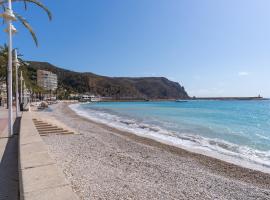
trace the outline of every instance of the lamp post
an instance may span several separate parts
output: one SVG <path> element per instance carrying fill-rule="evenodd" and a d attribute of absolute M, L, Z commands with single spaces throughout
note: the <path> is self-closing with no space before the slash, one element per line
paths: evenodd
<path fill-rule="evenodd" d="M 6 30 L 4 31 L 8 33 L 8 73 L 7 77 L 8 75 L 8 130 L 9 136 L 12 136 L 13 134 L 13 120 L 12 97 L 12 35 L 17 32 L 16 31 L 15 27 L 12 25 L 12 21 L 15 21 L 16 19 L 16 18 L 13 13 L 12 9 L 12 5 L 11 0 L 8 0 L 8 8 L 6 8 L 4 13 L 0 15 L 2 17 L 3 17 L 6 22 L 8 26 Z"/>
<path fill-rule="evenodd" d="M 23 102 L 27 101 L 26 100 L 26 94 L 25 87 L 26 89 L 25 80 L 23 83 Z M 26 102 L 26 104 L 27 104 L 27 103 Z"/>
<path fill-rule="evenodd" d="M 22 72 L 21 70 L 20 81 L 20 102 L 22 105 L 23 101 L 23 79 Z"/>
<path fill-rule="evenodd" d="M 17 55 L 17 51 L 15 48 L 14 52 L 14 56 L 15 72 L 16 88 L 16 117 L 19 117 L 19 101 L 18 97 L 19 99 L 18 90 L 18 71 L 19 63 Z"/>

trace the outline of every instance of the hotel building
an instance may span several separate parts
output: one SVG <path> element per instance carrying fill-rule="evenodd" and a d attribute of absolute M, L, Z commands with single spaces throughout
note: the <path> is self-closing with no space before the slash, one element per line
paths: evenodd
<path fill-rule="evenodd" d="M 45 90 L 52 91 L 56 90 L 58 86 L 58 82 L 57 75 L 49 71 L 42 70 L 38 70 L 37 73 L 37 82 L 38 86 L 39 86 L 45 89 Z"/>

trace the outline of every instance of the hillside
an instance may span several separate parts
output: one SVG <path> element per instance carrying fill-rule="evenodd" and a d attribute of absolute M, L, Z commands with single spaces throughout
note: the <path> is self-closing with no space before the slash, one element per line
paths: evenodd
<path fill-rule="evenodd" d="M 34 83 L 36 78 L 35 76 L 37 69 L 42 69 L 51 71 L 57 74 L 58 76 L 59 87 L 65 90 L 69 93 L 86 93 L 86 92 L 107 97 L 112 97 L 115 99 L 120 99 L 124 98 L 133 99 L 176 99 L 180 98 L 184 99 L 189 98 L 187 93 L 183 87 L 179 83 L 171 81 L 163 77 L 146 77 L 138 78 L 116 77 L 110 77 L 102 76 L 91 73 L 82 73 L 71 71 L 57 67 L 49 63 L 45 62 L 38 62 L 30 61 L 27 67 L 27 78 Z"/>

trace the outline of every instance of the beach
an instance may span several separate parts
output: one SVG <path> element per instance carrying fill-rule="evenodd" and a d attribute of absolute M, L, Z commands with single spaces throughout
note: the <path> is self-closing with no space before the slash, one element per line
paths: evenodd
<path fill-rule="evenodd" d="M 71 110 L 66 103 L 60 103 L 51 107 L 50 111 L 35 112 L 33 113 L 41 119 L 49 119 L 56 123 L 63 124 L 76 132 L 78 134 L 70 135 L 53 135 L 42 137 L 48 148 L 50 154 L 55 160 L 60 168 L 64 171 L 66 178 L 70 181 L 75 192 L 83 199 L 246 199 L 270 199 L 270 174 L 265 173 L 233 165 L 217 159 L 194 153 L 178 148 L 157 142 L 153 140 L 141 137 L 131 133 L 118 130 L 107 125 L 97 123 L 85 118 L 81 117 Z"/>

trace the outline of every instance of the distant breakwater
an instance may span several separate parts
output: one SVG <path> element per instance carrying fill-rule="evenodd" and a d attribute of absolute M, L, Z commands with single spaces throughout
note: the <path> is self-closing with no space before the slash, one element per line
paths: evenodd
<path fill-rule="evenodd" d="M 269 100 L 268 98 L 258 97 L 194 97 L 196 98 L 191 98 L 191 100 Z"/>

